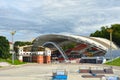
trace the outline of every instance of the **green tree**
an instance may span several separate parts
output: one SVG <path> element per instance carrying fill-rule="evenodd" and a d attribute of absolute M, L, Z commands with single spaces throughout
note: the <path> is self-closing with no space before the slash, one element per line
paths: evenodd
<path fill-rule="evenodd" d="M 32 45 L 32 43 L 31 42 L 27 42 L 17 41 L 14 43 L 14 49 L 17 54 L 18 52 L 18 46 L 23 46 L 28 45 Z"/>
<path fill-rule="evenodd" d="M 74 48 L 77 44 L 78 43 L 72 42 L 66 45 L 62 46 L 62 48 L 64 51 L 68 49 Z"/>
<path fill-rule="evenodd" d="M 112 37 L 113 42 L 117 44 L 119 47 L 120 45 L 120 24 L 113 24 L 113 26 L 112 24 L 110 28 L 113 30 Z M 107 26 L 103 26 L 103 28 L 102 26 L 100 31 L 97 30 L 96 32 L 90 34 L 90 36 L 95 37 L 100 37 L 104 38 L 109 39 L 110 35 L 108 31 L 107 32 L 108 27 Z"/>
<path fill-rule="evenodd" d="M 7 37 L 1 36 L 0 37 L 0 58 L 6 59 L 10 57 L 10 56 L 9 49 L 10 51 L 9 41 L 5 38 Z"/>
<path fill-rule="evenodd" d="M 120 24 L 113 24 L 112 26 L 111 24 L 111 29 L 113 29 L 113 40 L 119 47 L 120 45 Z"/>

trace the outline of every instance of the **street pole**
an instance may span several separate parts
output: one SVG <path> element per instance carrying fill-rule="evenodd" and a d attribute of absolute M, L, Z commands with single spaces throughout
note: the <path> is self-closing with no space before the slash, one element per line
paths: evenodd
<path fill-rule="evenodd" d="M 110 33 L 110 49 L 111 61 L 112 59 L 112 34 L 113 30 L 111 29 L 106 30 Z"/>
<path fill-rule="evenodd" d="M 16 32 L 17 31 L 13 31 L 11 32 L 12 38 L 12 64 L 14 64 L 14 41 L 13 37 Z"/>
<path fill-rule="evenodd" d="M 112 32 L 110 32 L 110 49 L 111 59 L 112 61 Z"/>

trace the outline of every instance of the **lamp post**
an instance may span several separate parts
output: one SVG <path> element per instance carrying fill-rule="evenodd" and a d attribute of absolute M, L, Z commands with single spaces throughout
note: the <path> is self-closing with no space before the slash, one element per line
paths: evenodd
<path fill-rule="evenodd" d="M 113 29 L 107 29 L 107 30 L 110 34 L 110 48 L 109 46 L 110 49 L 111 59 L 112 61 L 112 35 Z"/>
<path fill-rule="evenodd" d="M 14 64 L 14 41 L 13 36 L 15 35 L 16 31 L 12 31 L 11 33 L 12 37 L 12 64 Z"/>

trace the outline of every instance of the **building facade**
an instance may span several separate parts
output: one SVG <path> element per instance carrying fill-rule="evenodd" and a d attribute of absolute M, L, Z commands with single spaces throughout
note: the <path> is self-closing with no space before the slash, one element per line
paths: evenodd
<path fill-rule="evenodd" d="M 51 61 L 51 50 L 48 48 L 40 46 L 36 47 L 31 45 L 28 45 L 24 46 L 18 47 L 18 54 L 19 56 L 18 57 L 21 62 L 31 62 L 44 63 L 50 63 Z"/>

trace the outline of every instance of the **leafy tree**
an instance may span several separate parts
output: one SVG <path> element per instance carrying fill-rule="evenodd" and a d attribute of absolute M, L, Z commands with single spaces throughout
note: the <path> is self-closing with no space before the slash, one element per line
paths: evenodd
<path fill-rule="evenodd" d="M 110 28 L 113 30 L 112 37 L 113 42 L 117 44 L 119 47 L 120 45 L 120 24 L 113 24 L 113 26 L 112 24 Z M 110 34 L 109 33 L 107 30 L 108 30 L 108 27 L 107 26 L 103 26 L 103 28 L 102 26 L 100 31 L 97 30 L 96 32 L 90 34 L 90 36 L 95 37 L 100 37 L 108 39 L 110 38 Z"/>
<path fill-rule="evenodd" d="M 72 43 L 62 46 L 62 48 L 64 51 L 68 49 L 73 48 L 77 45 L 75 42 L 70 42 Z"/>
<path fill-rule="evenodd" d="M 113 24 L 115 25 L 111 25 L 111 27 L 113 30 L 113 40 L 116 44 L 120 46 L 120 24 Z"/>
<path fill-rule="evenodd" d="M 16 41 L 14 45 L 15 46 L 19 46 L 17 45 L 21 46 L 30 45 L 33 43 L 29 42 L 28 42 Z"/>
<path fill-rule="evenodd" d="M 9 49 L 10 51 L 9 41 L 5 38 L 7 37 L 1 36 L 0 37 L 0 58 L 6 59 L 10 56 Z"/>
<path fill-rule="evenodd" d="M 14 44 L 14 49 L 17 54 L 18 52 L 18 46 L 19 46 L 31 45 L 33 43 L 29 42 L 16 41 Z"/>
<path fill-rule="evenodd" d="M 106 26 L 102 26 L 100 32 L 98 29 L 95 33 L 91 33 L 90 36 L 95 37 L 100 37 L 109 39 L 109 32 L 107 32 L 108 27 Z"/>

